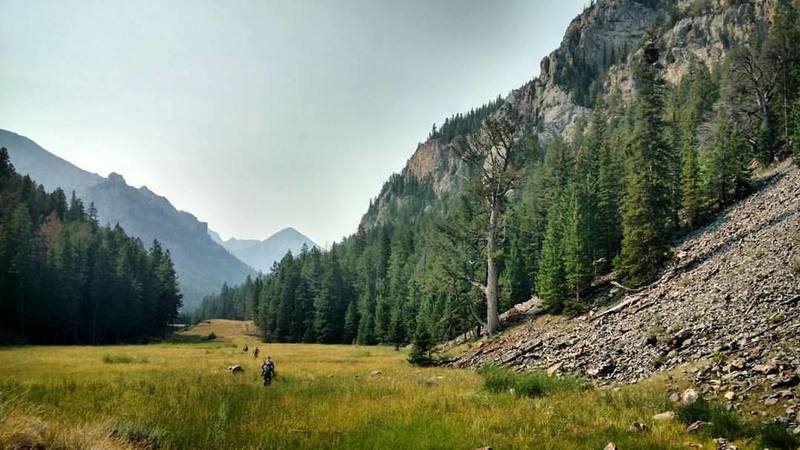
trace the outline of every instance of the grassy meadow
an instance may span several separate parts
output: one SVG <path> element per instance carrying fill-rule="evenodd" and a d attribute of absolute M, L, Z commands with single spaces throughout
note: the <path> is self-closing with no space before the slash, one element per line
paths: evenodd
<path fill-rule="evenodd" d="M 0 348 L 0 448 L 208 448 L 365 449 L 398 448 L 471 449 L 488 446 L 498 449 L 524 448 L 547 449 L 602 449 L 611 440 L 623 450 L 685 449 L 688 442 L 712 449 L 711 436 L 687 434 L 681 422 L 653 422 L 652 416 L 669 408 L 663 385 L 656 382 L 614 389 L 587 388 L 579 379 L 549 382 L 541 376 L 518 379 L 506 372 L 413 367 L 406 362 L 406 354 L 385 347 L 261 344 L 262 356 L 271 355 L 276 362 L 278 377 L 270 387 L 260 385 L 259 361 L 241 351 L 241 344 L 256 345 L 253 326 L 242 322 L 216 321 L 201 325 L 173 342 L 149 345 L 82 347 L 39 346 Z M 233 376 L 224 369 L 229 365 L 241 364 L 246 372 Z M 631 424 L 638 421 L 650 426 L 647 432 L 631 431 Z M 218 338 L 212 342 L 201 338 L 212 331 Z"/>

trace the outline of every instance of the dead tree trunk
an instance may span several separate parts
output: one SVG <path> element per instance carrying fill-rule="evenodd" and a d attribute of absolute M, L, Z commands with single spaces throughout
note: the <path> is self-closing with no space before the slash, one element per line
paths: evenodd
<path fill-rule="evenodd" d="M 498 264 L 497 260 L 498 236 L 498 225 L 508 193 L 518 187 L 526 161 L 532 152 L 531 141 L 527 141 L 523 146 L 520 137 L 520 121 L 514 110 L 508 109 L 505 113 L 485 120 L 480 130 L 469 136 L 461 138 L 455 147 L 456 153 L 476 170 L 480 177 L 480 194 L 486 202 L 489 216 L 486 231 L 486 284 L 470 279 L 471 284 L 481 289 L 486 303 L 487 318 L 486 323 L 486 335 L 493 336 L 500 328 L 498 305 Z"/>
<path fill-rule="evenodd" d="M 492 336 L 499 330 L 500 325 L 499 321 L 498 300 L 498 283 L 497 262 L 495 257 L 497 232 L 497 218 L 498 214 L 496 201 L 491 201 L 489 223 L 487 234 L 487 265 L 486 294 L 487 310 L 486 329 L 487 335 Z"/>

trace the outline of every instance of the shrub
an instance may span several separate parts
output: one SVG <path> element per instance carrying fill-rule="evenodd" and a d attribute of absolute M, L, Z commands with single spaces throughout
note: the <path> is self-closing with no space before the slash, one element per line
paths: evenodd
<path fill-rule="evenodd" d="M 760 431 L 761 436 L 759 441 L 760 443 L 759 447 L 780 450 L 796 450 L 800 445 L 800 438 L 793 435 L 785 428 L 779 424 L 775 423 L 770 423 L 762 427 Z"/>
<path fill-rule="evenodd" d="M 513 391 L 515 395 L 522 397 L 541 397 L 557 391 L 576 390 L 581 388 L 584 384 L 581 380 L 571 376 L 557 377 L 552 377 L 541 371 L 537 371 L 521 373 L 515 372 L 509 369 L 492 365 L 482 366 L 478 371 L 484 378 L 484 388 L 491 392 L 497 393 Z"/>
<path fill-rule="evenodd" d="M 412 347 L 409 356 L 408 361 L 412 364 L 420 366 L 427 366 L 433 364 L 432 348 L 433 350 L 433 341 L 427 327 L 421 320 L 418 325 L 414 336 L 412 340 Z"/>
<path fill-rule="evenodd" d="M 136 358 L 132 356 L 126 355 L 105 355 L 102 359 L 103 363 L 116 364 L 144 363 L 149 362 L 149 359 L 145 357 L 143 358 Z"/>
<path fill-rule="evenodd" d="M 686 405 L 681 405 L 678 409 L 677 413 L 679 420 L 688 425 L 698 421 L 702 421 L 710 424 L 704 428 L 705 432 L 716 437 L 722 436 L 728 439 L 735 439 L 745 437 L 752 436 L 752 432 L 746 424 L 733 412 L 726 410 L 723 406 L 716 404 L 712 404 L 704 399 L 700 399 L 693 403 Z"/>
<path fill-rule="evenodd" d="M 217 337 L 215 333 L 213 332 L 211 332 L 207 337 L 206 339 L 210 341 L 213 340 L 215 340 Z"/>

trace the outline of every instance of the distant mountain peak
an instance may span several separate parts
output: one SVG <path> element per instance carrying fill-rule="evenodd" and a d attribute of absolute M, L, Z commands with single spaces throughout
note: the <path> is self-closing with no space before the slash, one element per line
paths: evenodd
<path fill-rule="evenodd" d="M 221 243 L 230 253 L 257 270 L 268 274 L 275 262 L 281 260 L 290 250 L 294 256 L 299 254 L 304 246 L 309 249 L 313 247 L 322 248 L 295 228 L 290 226 L 276 232 L 263 240 L 231 238 Z M 219 235 L 210 230 L 209 233 L 215 241 L 219 239 Z"/>
<path fill-rule="evenodd" d="M 269 237 L 263 240 L 262 242 L 265 242 L 275 237 L 280 236 L 300 236 L 304 238 L 308 239 L 306 236 L 293 227 L 286 227 L 273 234 Z"/>
<path fill-rule="evenodd" d="M 108 176 L 107 178 L 109 182 L 116 184 L 127 185 L 126 181 L 122 175 L 115 172 L 111 172 Z"/>

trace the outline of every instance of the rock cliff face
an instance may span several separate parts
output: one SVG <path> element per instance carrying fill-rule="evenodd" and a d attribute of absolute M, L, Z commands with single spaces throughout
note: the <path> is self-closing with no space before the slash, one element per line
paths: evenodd
<path fill-rule="evenodd" d="M 519 112 L 544 141 L 559 137 L 571 142 L 577 128 L 590 112 L 593 99 L 597 92 L 619 92 L 624 102 L 631 102 L 634 94 L 631 62 L 647 31 L 655 26 L 659 45 L 663 48 L 661 62 L 665 79 L 672 83 L 678 83 L 687 71 L 691 61 L 695 59 L 703 62 L 712 70 L 721 63 L 729 50 L 749 40 L 754 28 L 766 26 L 771 15 L 770 3 L 766 0 L 745 1 L 737 0 L 711 0 L 700 2 L 693 0 L 601 0 L 586 9 L 570 23 L 560 46 L 541 61 L 539 76 L 509 94 L 503 101 Z M 453 152 L 450 144 L 444 144 L 434 139 L 419 144 L 400 176 L 430 181 L 437 196 L 457 190 L 462 184 L 463 164 Z M 365 216 L 361 223 L 366 227 L 391 220 L 390 210 L 402 213 L 403 194 L 385 188 L 376 199 L 378 210 Z"/>
<path fill-rule="evenodd" d="M 647 29 L 653 25 L 658 14 L 657 10 L 633 0 L 608 0 L 599 2 L 574 19 L 568 27 L 561 45 L 541 62 L 539 77 L 511 94 L 506 100 L 525 116 L 532 118 L 538 129 L 540 136 L 546 140 L 559 136 L 569 141 L 574 135 L 577 122 L 590 110 L 587 95 L 593 83 L 601 83 L 607 69 L 617 63 L 626 59 L 628 53 L 639 45 Z"/>

